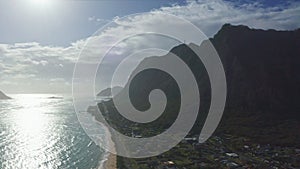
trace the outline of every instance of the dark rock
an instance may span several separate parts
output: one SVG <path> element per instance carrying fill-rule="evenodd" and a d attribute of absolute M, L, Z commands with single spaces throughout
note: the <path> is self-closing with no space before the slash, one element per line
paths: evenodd
<path fill-rule="evenodd" d="M 217 34 L 210 40 L 218 53 L 223 64 L 226 75 L 227 83 L 227 100 L 223 118 L 220 125 L 218 132 L 227 132 L 233 134 L 249 137 L 259 142 L 264 142 L 273 144 L 292 145 L 300 145 L 300 106 L 299 102 L 300 90 L 300 29 L 293 31 L 259 30 L 250 28 L 246 26 L 234 26 L 226 23 Z M 154 89 L 160 89 L 164 91 L 167 97 L 168 101 L 166 108 L 162 116 L 155 121 L 147 125 L 142 124 L 138 127 L 161 127 L 168 128 L 173 123 L 177 116 L 180 105 L 180 93 L 177 85 L 173 78 L 164 72 L 154 69 L 145 71 L 133 78 L 131 84 L 127 84 L 130 91 L 130 98 L 133 105 L 138 109 L 142 111 L 147 110 L 150 106 L 148 98 L 150 92 Z M 210 84 L 208 75 L 204 66 L 194 52 L 190 49 L 190 45 L 199 48 L 200 52 L 207 42 L 205 40 L 199 47 L 194 44 L 187 45 L 183 44 L 175 47 L 170 51 L 176 55 L 187 64 L 195 76 L 198 84 L 201 98 L 199 114 L 195 125 L 191 133 L 199 134 L 204 122 L 210 106 L 211 94 Z M 137 68 L 165 59 L 171 56 L 167 55 L 159 57 L 151 57 L 143 60 Z M 127 119 L 123 118 L 112 109 L 111 116 L 123 122 L 115 125 L 121 125 L 131 123 Z M 122 98 L 122 90 L 118 96 Z"/>
<path fill-rule="evenodd" d="M 5 100 L 12 99 L 6 95 L 1 91 L 0 92 L 0 100 Z"/>
<path fill-rule="evenodd" d="M 112 96 L 112 89 L 111 88 L 107 88 L 103 90 L 97 94 L 97 96 L 108 97 Z M 119 86 L 115 86 L 114 88 L 113 86 L 113 90 L 117 93 L 119 93 L 123 88 Z"/>

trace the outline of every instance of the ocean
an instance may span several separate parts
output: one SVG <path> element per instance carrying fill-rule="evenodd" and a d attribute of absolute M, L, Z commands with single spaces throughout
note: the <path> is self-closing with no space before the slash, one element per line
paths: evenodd
<path fill-rule="evenodd" d="M 0 167 L 4 169 L 28 169 L 49 168 L 54 169 L 58 168 L 69 169 L 87 169 L 98 168 L 100 164 L 104 161 L 106 155 L 105 151 L 98 146 L 94 144 L 90 138 L 86 134 L 80 125 L 73 107 L 72 99 L 69 95 L 62 98 L 50 98 L 54 95 L 44 94 L 19 94 L 17 95 L 9 95 L 14 99 L 10 100 L 0 100 Z"/>

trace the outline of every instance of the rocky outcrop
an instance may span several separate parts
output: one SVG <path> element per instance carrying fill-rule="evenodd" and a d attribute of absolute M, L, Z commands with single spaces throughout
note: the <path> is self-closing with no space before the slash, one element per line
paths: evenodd
<path fill-rule="evenodd" d="M 0 100 L 5 100 L 12 99 L 6 95 L 1 91 L 0 92 Z"/>

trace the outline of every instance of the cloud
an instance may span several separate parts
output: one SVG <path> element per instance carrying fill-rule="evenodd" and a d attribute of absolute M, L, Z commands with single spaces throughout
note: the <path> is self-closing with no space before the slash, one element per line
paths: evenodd
<path fill-rule="evenodd" d="M 88 17 L 88 21 L 94 21 L 95 20 L 95 16 L 90 16 L 92 17 Z"/>
<path fill-rule="evenodd" d="M 183 6 L 175 5 L 171 7 L 163 7 L 153 11 L 159 11 L 175 15 L 181 17 L 190 21 L 196 25 L 208 36 L 213 36 L 216 32 L 224 23 L 241 24 L 247 25 L 253 28 L 286 30 L 295 29 L 300 27 L 300 3 L 294 2 L 287 5 L 281 5 L 269 7 L 265 6 L 259 2 L 251 3 L 232 2 L 217 0 L 202 0 L 200 1 L 191 1 L 186 5 Z"/>
<path fill-rule="evenodd" d="M 90 16 L 89 18 L 88 16 L 88 21 L 91 22 L 95 23 L 97 25 L 104 24 L 110 22 L 110 20 L 99 18 L 94 17 L 96 16 Z"/>
<path fill-rule="evenodd" d="M 13 45 L 9 47 L 12 48 L 17 48 L 15 49 L 22 48 L 26 48 L 35 47 L 39 46 L 39 43 L 35 42 L 30 42 L 28 43 L 16 43 Z"/>
<path fill-rule="evenodd" d="M 161 30 L 165 30 L 166 34 L 169 32 L 177 32 L 178 36 L 188 36 L 188 38 L 200 42 L 199 37 L 195 37 L 191 34 L 188 34 L 188 30 L 173 20 L 169 20 L 161 17 L 160 13 L 166 13 L 174 15 L 187 20 L 193 23 L 205 33 L 209 37 L 213 36 L 220 28 L 224 23 L 241 24 L 247 25 L 253 28 L 286 30 L 295 29 L 300 27 L 300 3 L 295 2 L 276 6 L 268 7 L 258 2 L 253 3 L 245 2 L 233 2 L 218 0 L 190 0 L 184 5 L 175 4 L 170 7 L 162 7 L 158 9 L 155 9 L 148 13 L 130 16 L 126 19 L 116 16 L 113 20 L 115 23 L 103 32 L 97 34 L 93 37 L 91 37 L 79 41 L 72 45 L 78 46 L 82 46 L 88 41 L 98 45 L 90 46 L 90 56 L 97 55 L 96 51 L 105 51 L 109 49 L 119 37 L 121 37 L 125 35 L 130 36 L 149 31 Z M 161 41 L 161 37 L 151 37 L 135 36 L 128 40 L 123 42 L 114 47 L 116 48 L 114 55 L 124 54 L 123 49 L 128 48 L 139 49 L 143 46 L 147 45 L 149 46 L 157 44 L 157 46 L 164 46 L 165 41 Z M 102 36 L 103 41 L 99 41 L 98 36 Z M 96 16 L 90 19 L 96 20 Z M 152 42 L 156 44 L 148 44 Z"/>
<path fill-rule="evenodd" d="M 71 91 L 70 87 L 74 66 L 77 61 L 77 56 L 87 42 L 93 42 L 94 45 L 84 48 L 86 56 L 84 60 L 78 60 L 87 62 L 86 71 L 96 66 L 99 59 L 97 56 L 111 48 L 115 41 L 125 35 L 135 35 L 146 31 L 165 30 L 166 32 L 177 32 L 179 36 L 189 36 L 189 38 L 200 43 L 202 39 L 189 33 L 189 31 L 179 25 L 175 21 L 160 17 L 159 13 L 166 13 L 178 16 L 191 22 L 201 29 L 208 37 L 213 36 L 220 28 L 224 23 L 241 24 L 247 25 L 254 28 L 267 29 L 289 30 L 299 28 L 300 26 L 300 3 L 294 2 L 283 5 L 268 7 L 260 3 L 232 2 L 217 0 L 206 0 L 196 1 L 190 0 L 184 5 L 175 4 L 169 7 L 163 7 L 153 10 L 149 13 L 131 16 L 126 19 L 117 16 L 112 19 L 115 23 L 112 27 L 107 28 L 104 32 L 99 32 L 95 35 L 72 43 L 68 47 L 54 46 L 43 46 L 36 42 L 8 44 L 0 44 L 0 89 L 5 89 L 10 92 L 15 92 L 22 91 L 33 92 L 38 89 L 40 91 L 58 92 Z M 103 60 L 105 64 L 101 69 L 107 77 L 102 77 L 105 82 L 114 71 L 114 67 L 123 55 L 129 54 L 145 47 L 150 46 L 169 50 L 168 46 L 174 46 L 179 43 L 161 36 L 134 36 L 116 45 L 111 52 L 108 58 Z M 91 16 L 88 21 L 96 23 L 107 23 L 107 20 Z M 100 35 L 104 38 L 101 40 L 97 39 Z M 160 23 L 167 23 L 167 27 Z M 84 72 L 81 76 L 87 76 Z M 138 64 L 133 61 L 132 64 Z"/>
<path fill-rule="evenodd" d="M 0 89 L 5 90 L 12 93 L 25 92 L 70 92 L 71 89 L 66 89 L 66 84 L 70 84 L 72 76 L 74 64 L 77 59 L 77 56 L 80 50 L 77 46 L 70 45 L 69 47 L 43 46 L 35 42 L 29 43 L 3 44 L 0 44 L 0 61 L 1 59 L 0 70 L 1 74 L 0 79 Z M 50 80 L 55 78 L 61 78 L 65 80 L 64 82 L 60 82 L 61 88 L 57 82 L 55 87 L 49 88 Z M 62 67 L 66 67 L 63 70 Z"/>
<path fill-rule="evenodd" d="M 148 13 L 130 16 L 126 19 L 122 19 L 121 17 L 116 17 L 112 20 L 116 23 L 103 31 L 96 35 L 87 39 L 90 43 L 97 44 L 102 44 L 97 46 L 90 45 L 89 48 L 90 52 L 86 52 L 86 56 L 85 61 L 89 61 L 93 63 L 97 62 L 98 56 L 108 50 L 121 37 L 130 37 L 119 44 L 115 46 L 115 50 L 112 50 L 108 58 L 103 61 L 106 65 L 102 68 L 107 77 L 112 75 L 117 62 L 120 58 L 118 57 L 126 56 L 139 50 L 146 46 L 151 47 L 155 47 L 164 49 L 171 44 L 175 45 L 175 42 L 164 40 L 163 36 L 137 36 L 144 32 L 154 32 L 158 31 L 167 35 L 171 32 L 174 32 L 179 37 L 184 37 L 194 43 L 200 44 L 204 37 L 198 37 L 190 33 L 185 26 L 178 22 L 161 17 L 160 13 L 166 13 L 174 15 L 187 20 L 191 22 L 201 29 L 206 36 L 211 37 L 218 31 L 223 24 L 227 23 L 248 25 L 249 27 L 263 29 L 269 29 L 288 30 L 300 27 L 300 3 L 290 3 L 286 5 L 281 5 L 268 7 L 258 2 L 252 3 L 232 2 L 217 0 L 202 0 L 200 1 L 190 1 L 185 5 L 180 5 L 176 4 L 170 7 L 163 7 L 159 9 L 155 9 Z M 103 77 L 102 83 L 103 82 L 110 78 Z M 98 37 L 102 37 L 103 41 L 96 38 Z M 89 66 L 88 68 L 93 68 Z"/>

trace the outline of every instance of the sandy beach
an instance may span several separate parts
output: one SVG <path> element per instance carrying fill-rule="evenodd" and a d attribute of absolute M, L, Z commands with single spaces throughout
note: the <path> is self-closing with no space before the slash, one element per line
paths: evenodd
<path fill-rule="evenodd" d="M 103 165 L 100 165 L 99 169 L 117 169 L 117 156 L 115 154 L 108 152 L 107 151 L 106 159 L 107 157 L 106 161 L 104 161 Z M 109 130 L 105 125 L 100 122 L 97 123 L 101 125 L 104 127 L 104 128 L 107 135 L 107 140 L 109 149 L 115 151 L 115 144 L 111 136 L 111 134 Z"/>
<path fill-rule="evenodd" d="M 103 169 L 116 169 L 117 167 L 117 158 L 115 154 L 109 153 L 109 154 L 106 161 L 105 161 L 103 165 Z"/>

